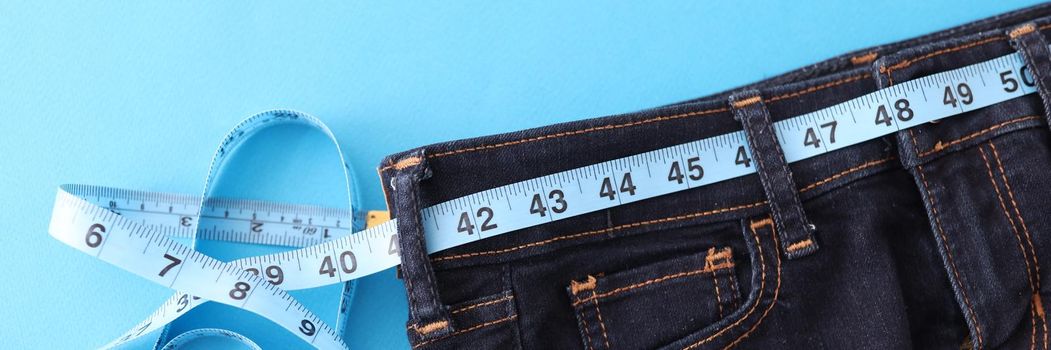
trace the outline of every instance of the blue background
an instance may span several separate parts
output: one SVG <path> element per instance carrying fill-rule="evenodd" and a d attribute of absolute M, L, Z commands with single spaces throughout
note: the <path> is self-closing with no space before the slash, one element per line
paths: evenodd
<path fill-rule="evenodd" d="M 285 3 L 175 2 L 104 2 L 78 7 L 39 1 L 0 2 L 0 228 L 0 341 L 4 347 L 84 348 L 103 345 L 143 318 L 170 295 L 170 291 L 77 252 L 48 237 L 46 230 L 56 186 L 63 183 L 81 183 L 170 192 L 199 193 L 212 151 L 226 131 L 245 116 L 270 108 L 293 108 L 321 117 L 336 132 L 363 190 L 364 201 L 353 206 L 369 209 L 385 208 L 374 169 L 384 155 L 429 143 L 496 133 L 633 110 L 700 96 L 766 77 L 851 50 L 911 37 L 1028 5 L 1031 1 L 970 2 L 959 1 L 661 2 L 648 4 L 539 2 L 496 5 L 493 1 L 407 4 L 326 2 L 307 8 Z M 224 168 L 213 194 L 346 207 L 336 153 L 319 132 L 294 127 L 268 131 L 251 140 Z M 354 302 L 348 344 L 357 349 L 408 347 L 403 337 L 406 308 L 401 282 L 389 271 L 365 278 Z M 179 330 L 211 325 L 235 329 L 269 347 L 301 344 L 258 317 L 224 307 L 204 307 L 179 321 Z M 294 294 L 333 325 L 339 286 Z M 259 253 L 266 249 L 202 242 L 201 249 L 224 260 Z"/>

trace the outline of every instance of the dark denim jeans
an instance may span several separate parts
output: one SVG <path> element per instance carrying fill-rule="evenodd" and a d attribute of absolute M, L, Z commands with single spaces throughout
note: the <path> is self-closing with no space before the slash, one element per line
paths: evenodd
<path fill-rule="evenodd" d="M 899 43 L 862 50 L 722 94 L 638 112 L 424 147 L 388 157 L 380 173 L 390 208 L 399 221 L 399 241 L 410 308 L 408 334 L 414 349 L 556 349 L 895 348 L 1048 348 L 1049 334 L 1043 280 L 1051 280 L 1051 176 L 1051 141 L 1047 119 L 1051 66 L 1045 35 L 1051 34 L 1051 6 L 1039 6 Z M 748 176 L 525 229 L 427 256 L 419 224 L 418 209 L 501 185 L 742 129 L 747 131 L 760 175 Z M 893 84 L 1022 51 L 1041 92 L 785 166 L 774 136 L 763 132 L 770 123 L 836 104 Z M 425 161 L 391 166 L 414 156 Z"/>

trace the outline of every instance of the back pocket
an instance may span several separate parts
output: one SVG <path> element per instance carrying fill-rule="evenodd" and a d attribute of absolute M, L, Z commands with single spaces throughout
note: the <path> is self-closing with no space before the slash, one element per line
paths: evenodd
<path fill-rule="evenodd" d="M 585 349 L 651 349 L 677 340 L 718 321 L 736 309 L 741 301 L 731 248 L 713 248 L 705 252 L 668 260 L 606 275 L 600 274 L 571 282 L 567 288 Z"/>

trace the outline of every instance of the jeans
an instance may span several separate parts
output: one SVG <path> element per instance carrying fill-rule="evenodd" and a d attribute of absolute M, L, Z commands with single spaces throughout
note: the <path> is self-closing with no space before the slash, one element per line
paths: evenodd
<path fill-rule="evenodd" d="M 1040 5 L 906 41 L 864 49 L 724 93 L 647 110 L 479 138 L 434 144 L 387 157 L 380 172 L 389 208 L 399 220 L 400 275 L 404 278 L 410 309 L 407 334 L 414 349 L 549 349 L 902 348 L 1049 348 L 1046 280 L 1051 280 L 1051 217 L 1046 209 L 1051 197 L 1051 142 L 1048 118 L 1051 84 L 1051 59 L 1045 38 L 1051 25 L 1051 6 Z M 497 186 L 744 129 L 759 173 L 525 229 L 428 255 L 420 226 L 419 209 Z M 1040 92 L 786 165 L 770 124 L 917 78 L 1017 52 L 1021 52 Z M 407 167 L 389 166 L 414 156 L 426 160 Z"/>

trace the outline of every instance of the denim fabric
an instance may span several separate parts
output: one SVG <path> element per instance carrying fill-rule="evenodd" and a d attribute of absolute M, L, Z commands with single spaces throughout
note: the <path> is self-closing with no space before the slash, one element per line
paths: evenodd
<path fill-rule="evenodd" d="M 411 313 L 408 336 L 415 349 L 636 349 L 813 348 L 1024 349 L 1049 347 L 1046 294 L 1041 281 L 1051 278 L 1051 218 L 1045 209 L 1051 196 L 1051 149 L 1044 95 L 1033 94 L 787 165 L 760 167 L 760 173 L 525 229 L 426 256 L 402 253 L 403 271 L 432 269 L 434 280 L 406 273 Z M 1041 41 L 1051 27 L 1051 6 L 1041 5 L 900 43 L 865 49 L 725 93 L 643 111 L 473 139 L 430 145 L 386 158 L 383 167 L 417 157 L 414 182 L 392 167 L 380 173 L 388 203 L 398 219 L 415 217 L 406 212 L 505 184 L 740 130 L 757 134 L 764 125 L 846 101 L 906 81 L 1024 50 L 1034 37 L 1008 34 L 1028 22 Z M 442 336 L 419 335 L 424 314 L 447 316 Z M 1025 54 L 1038 80 L 1049 75 L 1046 51 L 1030 50 Z M 403 250 L 422 232 L 411 224 L 398 230 Z M 781 155 L 769 142 L 750 136 L 750 146 L 765 145 L 761 153 L 767 161 Z M 789 239 L 798 244 L 810 238 L 814 247 L 806 254 L 792 254 Z M 758 96 L 762 103 L 749 110 L 731 103 Z"/>
<path fill-rule="evenodd" d="M 778 230 L 781 232 L 781 243 L 787 257 L 792 258 L 808 255 L 816 250 L 818 246 L 812 234 L 814 226 L 805 218 L 796 189 L 797 188 L 778 141 L 767 109 L 759 92 L 755 90 L 749 90 L 739 95 L 730 95 L 730 102 L 736 119 L 742 123 L 749 144 L 752 151 L 752 157 Z"/>

